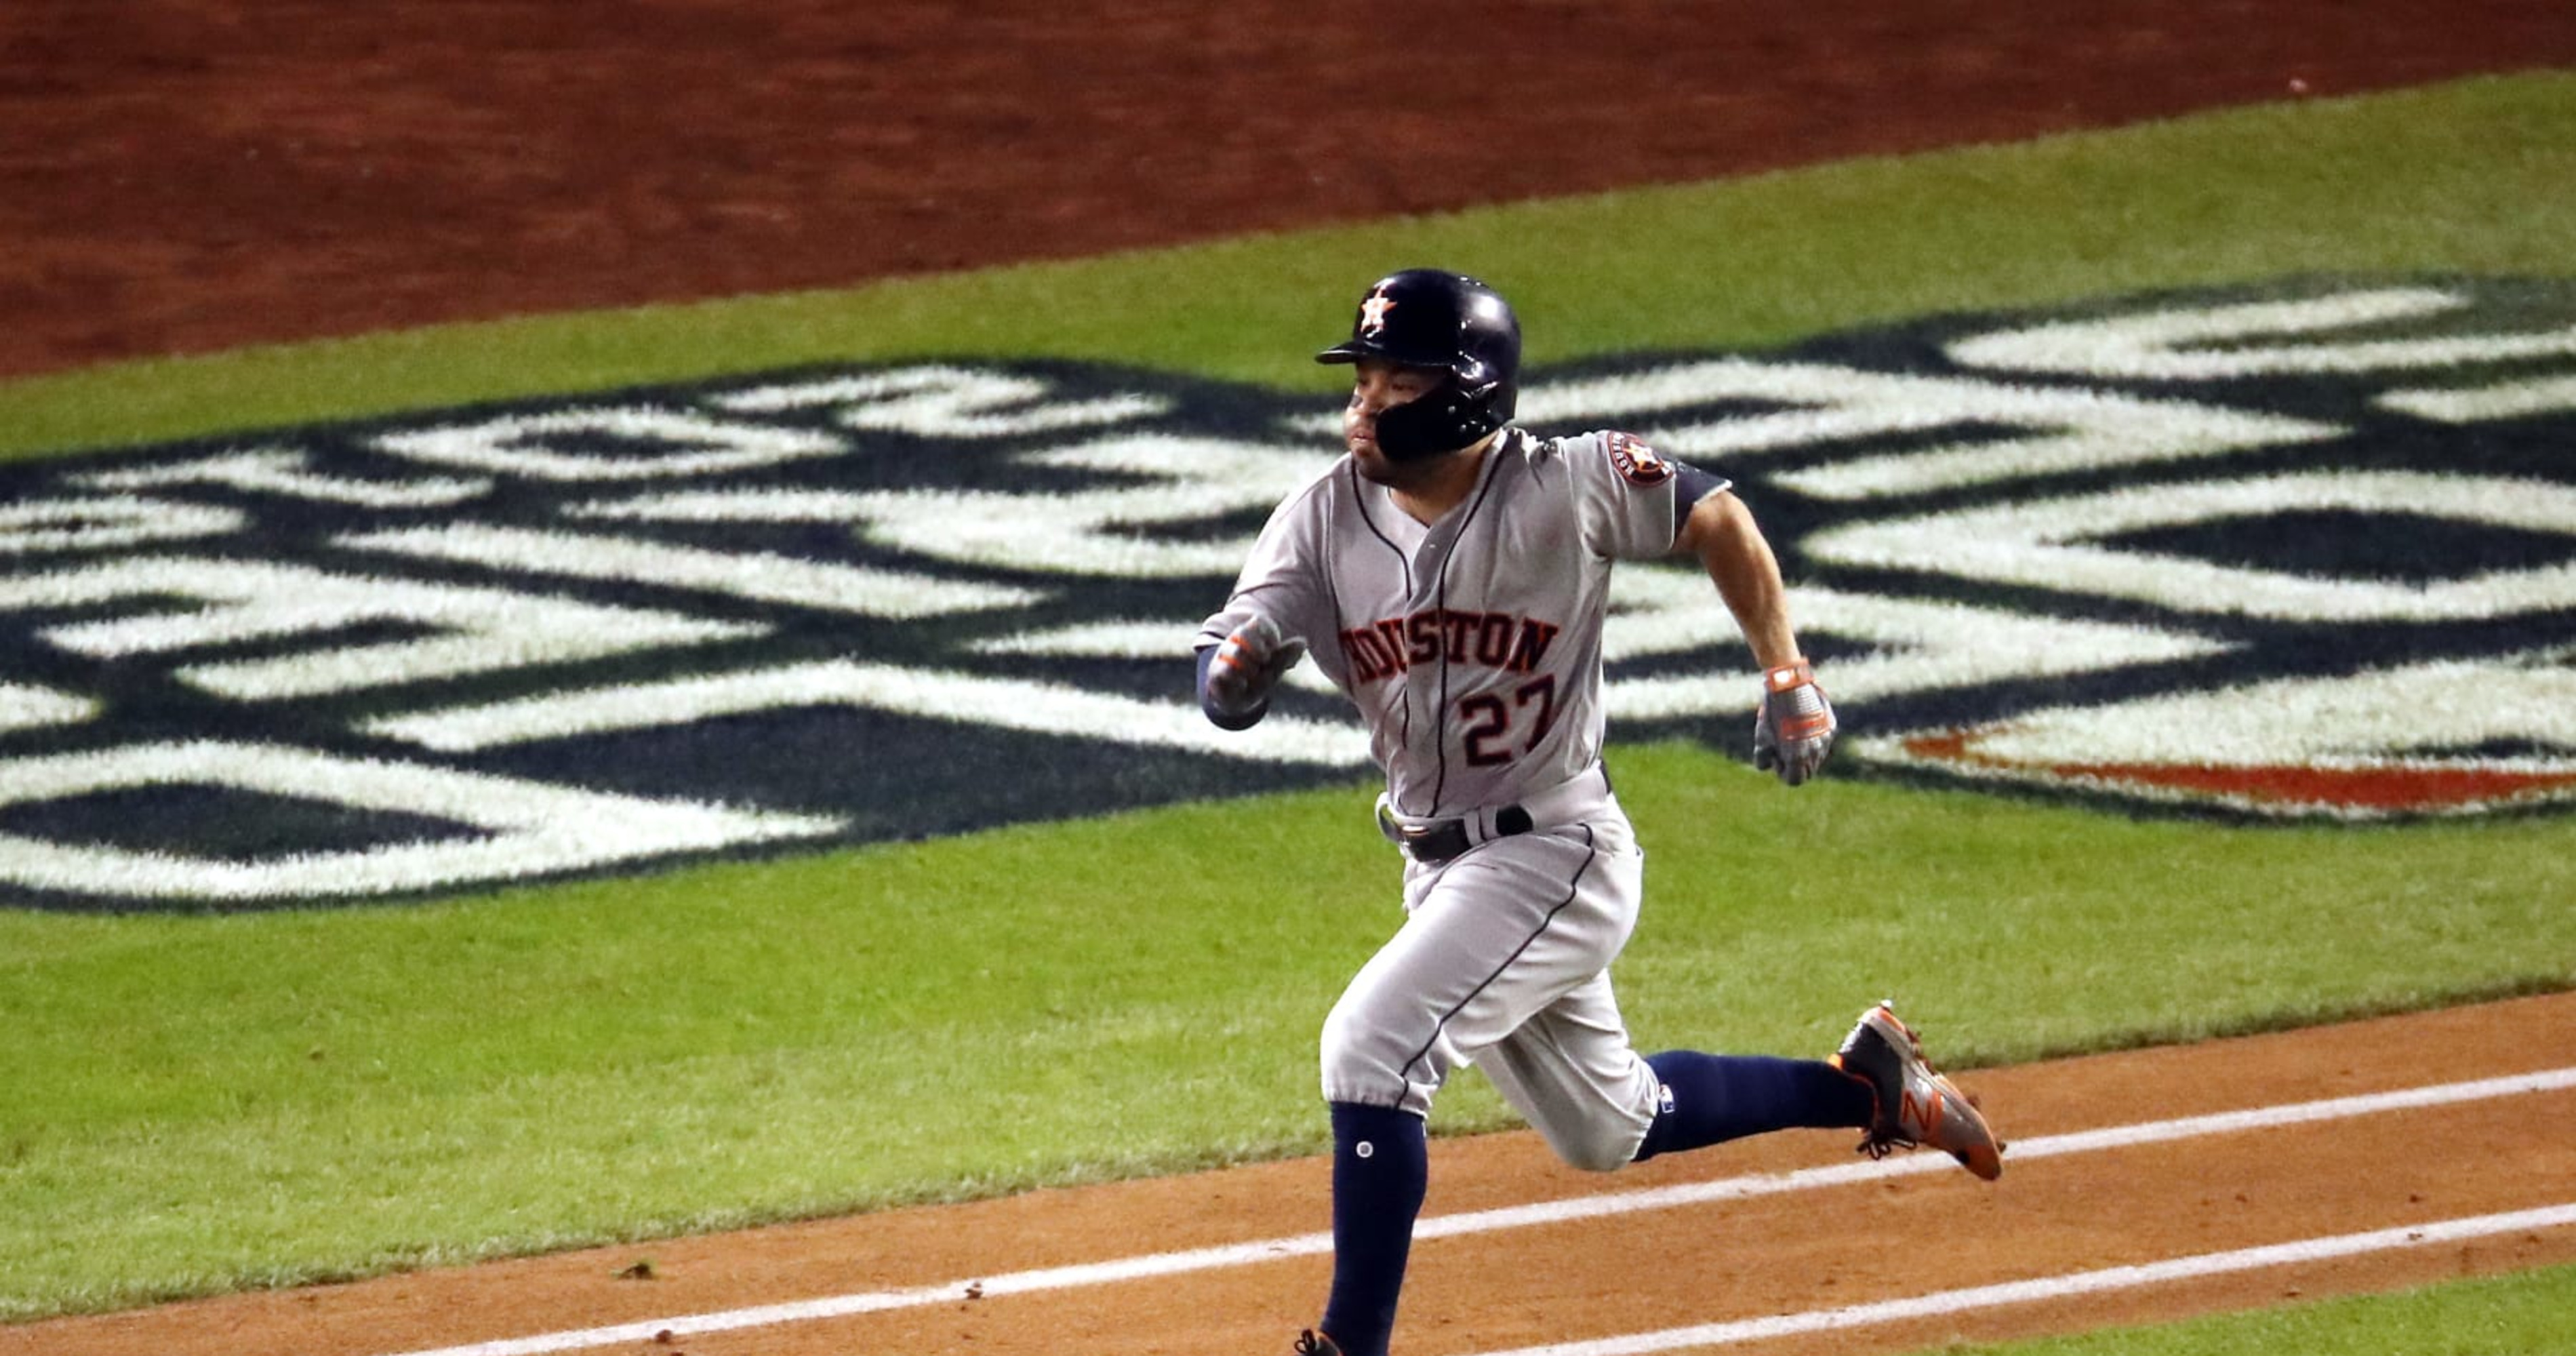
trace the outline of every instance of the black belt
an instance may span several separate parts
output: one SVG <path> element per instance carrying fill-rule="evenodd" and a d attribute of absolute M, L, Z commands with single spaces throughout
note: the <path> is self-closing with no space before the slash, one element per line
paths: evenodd
<path fill-rule="evenodd" d="M 1390 839 L 1403 845 L 1417 862 L 1436 865 L 1460 856 L 1476 844 L 1466 818 L 1450 818 L 1407 824 L 1385 820 Z M 1524 835 L 1535 827 L 1532 816 L 1520 804 L 1503 806 L 1493 814 L 1495 837 Z"/>
<path fill-rule="evenodd" d="M 1394 814 L 1387 795 L 1379 796 L 1377 817 L 1383 836 L 1404 847 L 1416 862 L 1435 865 L 1451 861 L 1484 841 L 1529 833 L 1538 826 L 1537 813 L 1551 814 L 1551 823 L 1559 822 L 1595 794 L 1590 789 L 1579 785 L 1581 778 L 1534 793 L 1528 802 L 1508 804 L 1488 812 L 1480 809 L 1470 816 L 1427 820 L 1405 820 Z M 1591 771 L 1601 778 L 1598 794 L 1606 796 L 1611 790 L 1607 769 L 1596 764 Z M 1532 802 L 1541 806 L 1535 813 L 1528 806 Z M 1490 826 L 1480 835 L 1479 826 Z"/>

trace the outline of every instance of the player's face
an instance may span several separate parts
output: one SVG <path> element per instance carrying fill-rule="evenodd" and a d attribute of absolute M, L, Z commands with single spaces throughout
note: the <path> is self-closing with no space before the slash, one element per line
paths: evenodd
<path fill-rule="evenodd" d="M 1409 467 L 1390 462 L 1377 445 L 1375 430 L 1377 415 L 1384 410 L 1417 398 L 1437 383 L 1443 374 L 1436 368 L 1408 367 L 1373 357 L 1355 363 L 1353 390 L 1344 414 L 1345 443 L 1363 477 L 1380 483 L 1401 485 L 1412 478 Z"/>

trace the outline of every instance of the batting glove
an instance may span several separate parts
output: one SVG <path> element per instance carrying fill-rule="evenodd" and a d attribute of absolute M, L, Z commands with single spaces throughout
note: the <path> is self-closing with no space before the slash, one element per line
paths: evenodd
<path fill-rule="evenodd" d="M 1305 655 L 1307 647 L 1303 639 L 1283 639 L 1275 622 L 1258 613 L 1237 626 L 1217 648 L 1207 669 L 1203 702 L 1213 714 L 1247 722 L 1265 710 L 1269 695 L 1283 675 Z"/>
<path fill-rule="evenodd" d="M 1754 759 L 1757 769 L 1775 771 L 1783 783 L 1796 787 L 1814 774 L 1831 749 L 1838 723 L 1822 689 L 1817 685 L 1809 661 L 1802 660 L 1766 671 L 1754 732 Z"/>

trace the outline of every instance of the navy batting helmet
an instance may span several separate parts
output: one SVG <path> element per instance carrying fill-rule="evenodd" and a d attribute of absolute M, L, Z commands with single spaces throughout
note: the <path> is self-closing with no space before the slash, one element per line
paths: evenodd
<path fill-rule="evenodd" d="M 1377 444 L 1390 460 L 1412 459 L 1467 447 L 1502 427 L 1515 413 L 1520 327 L 1508 303 L 1490 287 L 1474 278 L 1436 269 L 1418 268 L 1395 272 L 1375 282 L 1360 303 L 1348 339 L 1316 355 L 1319 363 L 1351 363 L 1367 357 L 1447 372 L 1446 379 L 1416 399 L 1380 413 L 1377 423 Z"/>

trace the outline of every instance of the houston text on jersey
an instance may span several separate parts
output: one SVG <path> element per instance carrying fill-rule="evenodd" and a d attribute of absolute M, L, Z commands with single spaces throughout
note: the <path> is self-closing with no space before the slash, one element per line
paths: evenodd
<path fill-rule="evenodd" d="M 1445 659 L 1452 664 L 1475 664 L 1516 673 L 1534 672 L 1543 661 L 1547 650 L 1563 626 L 1509 613 L 1434 608 L 1341 630 L 1338 638 L 1355 685 L 1378 681 L 1415 665 Z"/>

